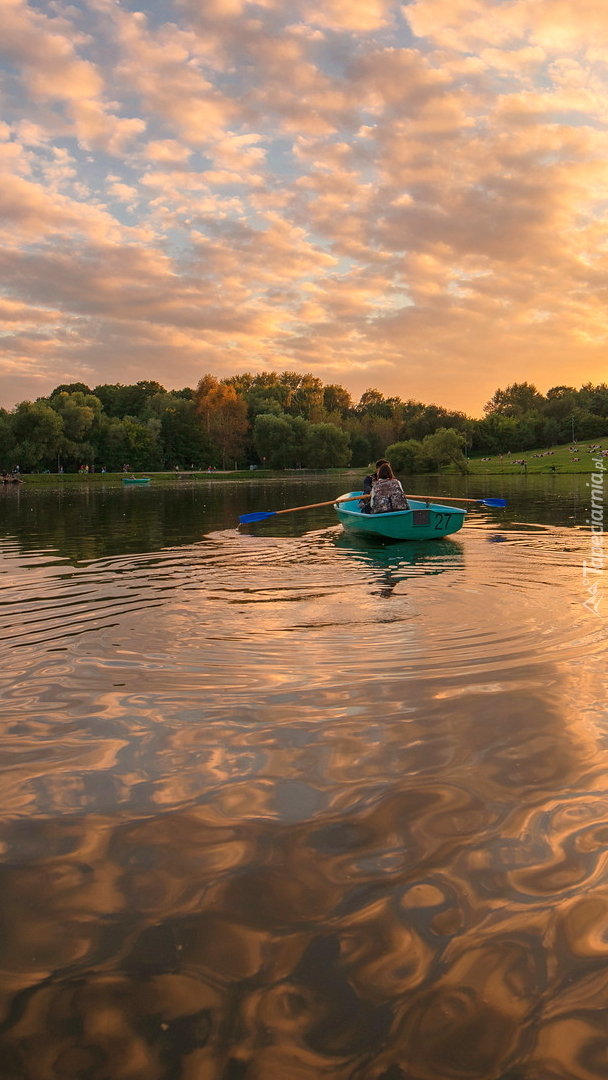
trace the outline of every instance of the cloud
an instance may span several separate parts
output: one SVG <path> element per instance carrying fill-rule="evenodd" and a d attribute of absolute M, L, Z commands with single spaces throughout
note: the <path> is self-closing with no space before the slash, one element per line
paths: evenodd
<path fill-rule="evenodd" d="M 150 160 L 156 162 L 175 165 L 182 164 L 188 160 L 192 152 L 190 148 L 181 144 L 175 140 L 165 139 L 149 141 L 144 150 L 144 156 Z"/>
<path fill-rule="evenodd" d="M 402 6 L 403 13 L 417 37 L 425 37 L 442 47 L 459 51 L 476 52 L 489 46 L 497 48 L 517 48 L 523 43 L 553 52 L 574 51 L 587 48 L 593 44 L 600 46 L 608 43 L 608 10 L 601 0 L 581 0 L 576 5 L 567 0 L 509 0 L 497 4 L 495 0 L 414 0 Z"/>
<path fill-rule="evenodd" d="M 124 203 L 131 209 L 135 208 L 139 200 L 139 193 L 137 188 L 123 183 L 118 180 L 113 180 L 109 176 L 108 193 L 114 200 Z"/>
<path fill-rule="evenodd" d="M 86 237 L 89 242 L 112 241 L 132 241 L 138 236 L 146 236 L 146 229 L 123 227 L 104 207 L 93 202 L 78 201 L 60 193 L 49 190 L 48 186 L 8 173 L 0 176 L 0 233 L 8 243 L 11 239 L 18 241 L 19 237 L 36 242 L 47 242 L 54 237 L 58 244 L 70 237 Z"/>
<path fill-rule="evenodd" d="M 120 118 L 112 114 L 96 101 L 81 99 L 70 104 L 66 112 L 72 120 L 75 133 L 80 145 L 86 149 L 100 149 L 111 155 L 120 156 L 145 130 L 145 122 L 138 118 Z"/>
<path fill-rule="evenodd" d="M 19 177 L 4 174 L 0 182 L 0 222 L 4 223 L 6 229 L 14 232 L 39 237 L 41 233 L 56 231 L 65 224 L 65 216 L 41 186 Z"/>
<path fill-rule="evenodd" d="M 392 20 L 395 5 L 389 0 L 324 0 L 323 4 L 317 3 L 307 3 L 303 5 L 302 13 L 304 18 L 314 24 L 335 30 L 347 30 L 361 32 L 371 31 L 388 25 Z"/>
<path fill-rule="evenodd" d="M 445 404 L 478 411 L 506 376 L 551 384 L 601 378 L 606 332 L 607 248 L 604 228 L 608 149 L 605 125 L 608 105 L 602 51 L 608 26 L 605 6 L 586 0 L 575 7 L 559 0 L 417 0 L 400 6 L 384 0 L 294 0 L 294 4 L 184 0 L 134 11 L 111 0 L 88 0 L 87 6 L 26 4 L 25 0 L 4 0 L 4 120 L 0 127 L 0 233 L 2 237 L 0 311 L 11 401 L 17 355 L 23 367 L 19 388 L 69 381 L 69 370 L 90 370 L 92 382 L 151 377 L 177 385 L 196 382 L 205 369 L 226 375 L 247 368 L 298 367 L 344 382 L 354 392 L 377 380 L 394 393 L 429 400 L 445 390 Z"/>
<path fill-rule="evenodd" d="M 121 118 L 113 114 L 108 104 L 103 101 L 106 80 L 100 66 L 78 56 L 75 46 L 88 46 L 89 35 L 77 32 L 73 23 L 60 16 L 50 17 L 29 7 L 21 0 L 4 0 L 2 35 L 0 39 L 0 53 L 15 67 L 32 102 L 60 103 L 64 108 L 64 117 L 83 147 L 98 148 L 112 154 L 120 154 L 131 140 L 145 129 L 145 123 L 137 118 Z M 42 138 L 41 126 L 25 121 L 30 126 L 22 130 L 37 142 Z"/>
<path fill-rule="evenodd" d="M 5 327 L 13 325 L 17 326 L 38 323 L 55 323 L 61 320 L 61 310 L 52 311 L 35 307 L 22 303 L 0 298 L 0 321 Z"/>
<path fill-rule="evenodd" d="M 103 78 L 94 64 L 77 56 L 73 45 L 83 43 L 87 37 L 75 32 L 73 26 L 61 17 L 50 18 L 43 13 L 27 6 L 24 0 L 3 0 L 2 9 L 3 18 L 0 51 L 8 61 L 16 65 L 29 93 L 36 99 L 65 100 L 96 96 L 103 88 Z"/>
<path fill-rule="evenodd" d="M 198 41 L 194 35 L 169 24 L 155 30 L 151 30 L 143 13 L 121 11 L 116 5 L 100 3 L 100 7 L 111 21 L 114 44 L 119 56 L 114 69 L 114 76 L 123 92 L 134 95 L 143 111 L 154 116 L 157 125 L 161 125 L 170 138 L 178 137 L 195 144 L 203 142 L 209 137 L 220 135 L 237 110 L 236 104 L 216 87 L 203 72 L 198 54 Z"/>

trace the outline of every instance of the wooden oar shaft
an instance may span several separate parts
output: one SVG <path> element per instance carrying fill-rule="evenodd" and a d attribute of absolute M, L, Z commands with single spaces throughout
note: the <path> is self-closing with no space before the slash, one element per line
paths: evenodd
<path fill-rule="evenodd" d="M 483 499 L 461 498 L 452 497 L 451 495 L 442 496 L 438 495 L 429 496 L 416 494 L 408 494 L 405 498 L 412 499 L 424 499 L 433 500 L 438 499 L 454 501 L 461 501 L 478 503 L 484 501 Z"/>
<path fill-rule="evenodd" d="M 335 498 L 328 501 L 280 510 L 274 513 L 279 514 L 293 512 L 311 508 L 332 505 L 339 503 L 353 501 L 357 501 L 361 499 L 367 499 L 372 496 L 363 494 L 343 499 Z"/>

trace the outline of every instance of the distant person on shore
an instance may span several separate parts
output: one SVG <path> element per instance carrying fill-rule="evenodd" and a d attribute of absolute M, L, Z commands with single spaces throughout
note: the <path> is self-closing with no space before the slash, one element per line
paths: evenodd
<path fill-rule="evenodd" d="M 384 463 L 377 469 L 377 478 L 372 486 L 371 503 L 371 513 L 384 513 L 405 510 L 409 510 L 409 505 L 401 484 L 395 477 L 390 464 Z"/>
<path fill-rule="evenodd" d="M 369 474 L 364 477 L 363 484 L 363 494 L 370 496 L 371 494 L 373 486 L 378 477 L 378 470 L 382 465 L 389 464 L 387 460 L 381 458 L 376 461 L 375 466 L 375 470 L 373 474 Z M 362 513 L 371 513 L 370 498 L 360 500 L 359 505 Z"/>

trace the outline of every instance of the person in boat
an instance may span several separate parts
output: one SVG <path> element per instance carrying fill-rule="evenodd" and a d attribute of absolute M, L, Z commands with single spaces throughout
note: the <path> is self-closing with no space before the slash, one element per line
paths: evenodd
<path fill-rule="evenodd" d="M 388 459 L 380 459 L 376 460 L 374 473 L 364 477 L 363 484 L 363 494 L 371 496 L 373 486 L 378 477 L 378 469 L 385 464 L 389 464 Z M 359 501 L 359 506 L 362 513 L 371 513 L 370 498 L 366 498 Z"/>
<path fill-rule="evenodd" d="M 377 478 L 373 484 L 370 503 L 372 513 L 384 513 L 405 510 L 409 510 L 409 505 L 401 484 L 395 477 L 390 465 L 387 461 L 377 469 Z"/>

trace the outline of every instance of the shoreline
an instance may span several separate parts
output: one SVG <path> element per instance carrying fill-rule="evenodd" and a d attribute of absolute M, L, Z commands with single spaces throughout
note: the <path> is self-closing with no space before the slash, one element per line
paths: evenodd
<path fill-rule="evenodd" d="M 247 470 L 217 471 L 212 474 L 206 472 L 171 472 L 146 470 L 132 472 L 128 477 L 157 479 L 164 483 L 171 482 L 177 484 L 206 482 L 210 484 L 225 482 L 254 483 L 304 479 L 308 480 L 338 477 L 363 477 L 364 469 L 317 470 L 260 470 L 253 472 Z M 557 466 L 555 470 L 529 468 L 525 471 L 520 468 L 504 467 L 500 469 L 483 469 L 471 468 L 468 474 L 462 475 L 455 470 L 447 469 L 443 472 L 407 473 L 396 473 L 400 478 L 415 479 L 460 479 L 464 481 L 503 476 L 542 477 L 588 476 L 595 470 L 591 462 L 588 467 L 566 468 Z M 121 473 L 21 473 L 18 482 L 5 482 L 2 486 L 7 490 L 20 490 L 27 486 L 42 487 L 60 484 L 70 486 L 77 484 L 89 486 L 102 483 L 121 484 L 126 477 Z"/>

